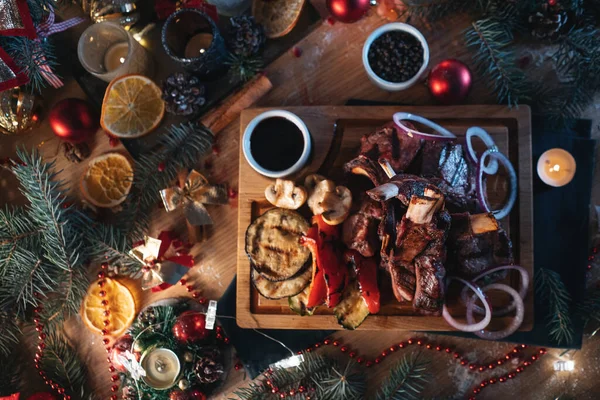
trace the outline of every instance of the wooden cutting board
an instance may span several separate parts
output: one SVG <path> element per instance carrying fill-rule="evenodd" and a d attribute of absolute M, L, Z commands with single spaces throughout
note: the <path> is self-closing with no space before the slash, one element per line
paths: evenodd
<path fill-rule="evenodd" d="M 530 109 L 525 105 L 513 110 L 502 106 L 470 106 L 433 107 L 377 106 L 371 107 L 329 106 L 307 107 L 286 107 L 282 108 L 299 116 L 306 124 L 312 136 L 313 152 L 311 161 L 302 171 L 288 178 L 300 183 L 307 174 L 318 172 L 338 182 L 343 178 L 343 164 L 357 155 L 361 137 L 390 121 L 395 112 L 404 111 L 428 118 L 447 128 L 463 141 L 466 130 L 472 126 L 480 126 L 492 136 L 501 151 L 509 157 L 517 173 L 519 186 L 517 201 L 510 215 L 500 222 L 512 239 L 516 265 L 524 266 L 533 282 L 533 234 L 532 181 Z M 269 300 L 259 295 L 250 282 L 251 267 L 245 252 L 245 233 L 248 226 L 254 219 L 273 206 L 266 201 L 263 191 L 273 180 L 262 176 L 253 170 L 247 162 L 240 146 L 239 205 L 237 285 L 237 324 L 244 328 L 298 329 L 341 329 L 330 309 L 323 306 L 317 309 L 314 315 L 301 317 L 289 309 L 287 299 Z M 442 317 L 424 316 L 415 313 L 410 302 L 399 303 L 392 294 L 384 273 L 380 278 L 382 306 L 379 314 L 369 316 L 358 329 L 365 330 L 420 330 L 443 331 L 453 330 Z M 502 177 L 489 177 L 488 182 L 488 193 L 492 203 L 501 202 L 507 193 L 506 179 Z M 531 330 L 533 325 L 533 292 L 531 284 L 525 302 L 525 318 L 520 330 Z M 240 140 L 246 127 L 252 119 L 270 108 L 244 110 L 241 115 Z M 452 315 L 456 317 L 464 316 L 464 307 L 451 300 L 457 296 L 451 292 L 447 297 Z M 507 276 L 507 282 L 516 289 L 519 284 L 518 272 Z M 505 323 L 513 317 L 506 317 L 506 322 L 495 318 L 489 328 L 494 329 L 495 320 Z"/>

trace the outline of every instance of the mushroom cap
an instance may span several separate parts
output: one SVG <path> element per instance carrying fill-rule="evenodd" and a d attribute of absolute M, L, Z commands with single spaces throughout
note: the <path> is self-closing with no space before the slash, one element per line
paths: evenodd
<path fill-rule="evenodd" d="M 288 209 L 297 209 L 301 207 L 307 199 L 307 195 L 306 191 L 303 187 L 295 186 L 294 182 L 289 180 L 277 179 L 274 183 L 268 186 L 265 190 L 265 197 L 270 203 L 277 207 Z"/>
<path fill-rule="evenodd" d="M 352 194 L 350 190 L 346 187 L 342 186 L 337 186 L 335 189 L 335 194 L 338 200 L 335 202 L 333 207 L 323 213 L 322 217 L 325 222 L 330 225 L 337 225 L 342 223 L 349 215 L 352 204 Z"/>
<path fill-rule="evenodd" d="M 336 201 L 335 190 L 335 183 L 330 180 L 324 179 L 319 181 L 315 181 L 316 183 L 310 191 L 309 189 L 308 205 L 314 215 L 319 215 L 333 207 Z"/>

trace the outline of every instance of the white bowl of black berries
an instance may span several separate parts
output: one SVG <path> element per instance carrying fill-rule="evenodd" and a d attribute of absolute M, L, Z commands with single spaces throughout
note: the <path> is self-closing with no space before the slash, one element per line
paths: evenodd
<path fill-rule="evenodd" d="M 387 91 L 398 91 L 406 89 L 415 84 L 425 71 L 429 61 L 429 49 L 425 37 L 413 26 L 403 23 L 390 23 L 380 27 L 370 34 L 363 47 L 363 64 L 370 79 L 374 84 Z"/>

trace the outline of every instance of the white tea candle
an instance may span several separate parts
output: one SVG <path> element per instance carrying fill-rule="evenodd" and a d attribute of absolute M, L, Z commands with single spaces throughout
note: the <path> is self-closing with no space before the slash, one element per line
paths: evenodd
<path fill-rule="evenodd" d="M 104 67 L 108 73 L 120 67 L 127 59 L 128 54 L 129 50 L 129 44 L 126 42 L 122 42 L 113 45 L 107 49 L 104 58 Z"/>
<path fill-rule="evenodd" d="M 210 33 L 199 33 L 190 38 L 186 45 L 184 52 L 185 58 L 194 58 L 201 57 L 207 50 L 211 46 L 213 39 L 213 35 Z"/>
<path fill-rule="evenodd" d="M 141 360 L 141 364 L 147 374 L 143 378 L 144 382 L 155 389 L 168 389 L 174 385 L 180 373 L 181 367 L 179 359 L 173 351 L 165 348 L 155 348 L 144 354 Z"/>
<path fill-rule="evenodd" d="M 540 157 L 537 164 L 537 172 L 542 181 L 547 184 L 554 187 L 560 187 L 566 185 L 573 179 L 576 169 L 576 164 L 575 160 L 571 154 L 564 150 L 559 148 L 553 148 L 543 153 Z"/>

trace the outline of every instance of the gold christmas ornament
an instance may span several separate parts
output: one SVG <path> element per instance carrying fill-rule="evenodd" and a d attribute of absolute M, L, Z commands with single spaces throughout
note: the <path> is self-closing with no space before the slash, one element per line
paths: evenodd
<path fill-rule="evenodd" d="M 190 382 L 186 379 L 180 379 L 178 383 L 179 388 L 183 391 L 187 390 L 190 386 Z"/>
<path fill-rule="evenodd" d="M 194 357 L 193 358 L 193 354 L 190 352 L 185 352 L 184 354 L 184 358 L 185 362 L 192 362 Z"/>
<path fill-rule="evenodd" d="M 0 132 L 7 135 L 20 134 L 29 131 L 38 125 L 41 119 L 41 98 L 17 87 L 0 93 Z"/>

